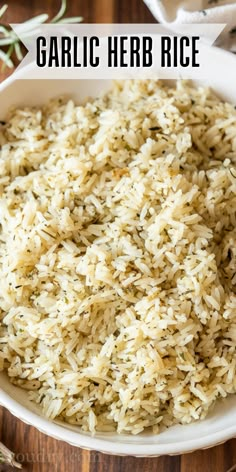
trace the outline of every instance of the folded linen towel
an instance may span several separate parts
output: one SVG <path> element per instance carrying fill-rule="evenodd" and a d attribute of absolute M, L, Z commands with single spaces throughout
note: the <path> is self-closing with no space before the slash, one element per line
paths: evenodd
<path fill-rule="evenodd" d="M 227 25 L 217 41 L 217 45 L 236 52 L 236 0 L 144 0 L 156 19 L 161 23 L 167 24 L 176 25 L 194 23 L 226 23 Z"/>

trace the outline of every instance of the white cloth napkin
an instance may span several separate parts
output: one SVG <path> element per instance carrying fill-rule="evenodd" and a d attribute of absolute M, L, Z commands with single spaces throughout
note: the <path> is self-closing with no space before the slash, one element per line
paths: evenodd
<path fill-rule="evenodd" d="M 226 49 L 229 49 L 236 52 L 236 0 L 156 0 L 144 0 L 156 19 L 161 23 L 174 25 L 194 23 L 226 23 L 227 25 L 223 32 L 218 40 L 217 44 Z"/>

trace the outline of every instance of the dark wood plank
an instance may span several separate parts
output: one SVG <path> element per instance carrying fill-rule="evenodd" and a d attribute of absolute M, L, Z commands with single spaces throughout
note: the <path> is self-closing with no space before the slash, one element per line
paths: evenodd
<path fill-rule="evenodd" d="M 104 455 L 92 453 L 90 463 L 90 472 L 101 472 L 105 471 L 110 472 L 124 472 L 128 471 L 141 472 L 180 472 L 180 457 L 171 457 L 165 456 L 157 458 L 146 458 L 124 457 L 116 457 L 109 455 Z"/>
<path fill-rule="evenodd" d="M 146 5 L 142 1 L 138 0 L 118 0 L 114 2 L 115 8 L 115 14 L 114 21 L 118 23 L 153 23 L 156 21 L 148 9 Z"/>
<path fill-rule="evenodd" d="M 141 458 L 127 457 L 117 457 L 103 454 L 96 452 L 90 452 L 75 448 L 65 443 L 53 439 L 41 433 L 35 429 L 14 418 L 7 410 L 0 408 L 0 440 L 8 447 L 15 450 L 17 460 L 25 465 L 23 470 L 30 472 L 47 472 L 51 471 L 60 472 L 77 472 L 78 470 L 84 472 L 119 472 L 129 470 L 133 470 L 136 472 L 180 472 L 180 457 Z M 10 472 L 10 467 L 0 466 L 0 472 Z"/>
<path fill-rule="evenodd" d="M 195 452 L 190 454 L 183 455 L 181 458 L 181 472 L 206 472 L 227 472 L 231 467 L 236 466 L 236 439 L 232 439 L 226 443 L 213 448 Z"/>
<path fill-rule="evenodd" d="M 0 440 L 16 452 L 18 460 L 24 463 L 24 470 L 30 472 L 124 472 L 128 471 L 141 472 L 225 472 L 236 463 L 236 440 L 232 440 L 225 444 L 214 448 L 185 455 L 181 457 L 141 458 L 108 456 L 97 452 L 88 452 L 50 438 L 18 420 L 4 409 L 0 407 Z M 85 22 L 91 23 L 96 22 L 114 22 L 151 23 L 155 21 L 142 0 L 77 0 L 68 2 L 68 16 L 77 15 L 82 15 Z M 8 0 L 9 9 L 4 19 L 9 22 L 19 22 L 46 11 L 52 16 L 57 12 L 60 5 L 60 0 Z M 0 465 L 0 472 L 10 472 L 11 468 Z M 10 72 L 6 71 L 0 75 L 1 82 Z"/>

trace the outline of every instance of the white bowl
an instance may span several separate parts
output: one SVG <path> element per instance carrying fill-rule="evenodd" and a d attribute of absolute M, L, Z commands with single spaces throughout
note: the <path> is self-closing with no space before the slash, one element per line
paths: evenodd
<path fill-rule="evenodd" d="M 15 416 L 38 429 L 46 434 L 58 439 L 63 440 L 73 445 L 88 449 L 98 450 L 110 454 L 144 456 L 155 456 L 167 454 L 180 454 L 203 448 L 207 448 L 236 436 L 236 395 L 231 396 L 224 400 L 218 401 L 205 420 L 193 423 L 186 426 L 173 426 L 158 435 L 146 433 L 135 436 L 106 433 L 98 433 L 94 436 L 88 433 L 81 432 L 79 428 L 57 421 L 50 421 L 43 417 L 39 406 L 35 405 L 28 400 L 27 392 L 13 386 L 4 373 L 0 373 L 0 403 L 11 411 Z M 5 112 L 12 106 L 39 104 L 58 94 L 67 94 L 79 101 L 87 96 L 95 95 L 101 90 L 107 87 L 107 81 L 98 80 L 79 81 L 70 80 L 56 81 L 44 80 L 22 80 L 27 72 L 23 70 L 0 85 L 0 119 L 4 119 Z M 215 69 L 217 62 L 220 66 L 221 73 L 215 75 L 214 79 L 210 85 L 224 99 L 236 103 L 236 58 L 232 55 L 212 47 L 209 57 L 209 66 Z"/>

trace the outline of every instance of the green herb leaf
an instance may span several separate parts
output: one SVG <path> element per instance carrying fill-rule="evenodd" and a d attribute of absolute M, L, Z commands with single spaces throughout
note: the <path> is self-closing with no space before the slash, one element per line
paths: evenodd
<path fill-rule="evenodd" d="M 83 18 L 79 16 L 77 17 L 71 17 L 60 20 L 60 24 L 69 24 L 73 23 L 72 24 L 81 22 L 83 19 Z"/>
<path fill-rule="evenodd" d="M 4 51 L 0 50 L 0 58 L 7 67 L 12 68 L 14 67 L 14 65 L 7 52 L 6 54 Z"/>
<path fill-rule="evenodd" d="M 5 37 L 8 36 L 9 32 L 9 30 L 7 29 L 8 28 L 2 25 L 0 25 L 0 33 L 4 35 Z"/>
<path fill-rule="evenodd" d="M 7 10 L 8 6 L 6 3 L 5 5 L 3 5 L 0 9 L 0 19 L 2 17 L 6 10 Z"/>
<path fill-rule="evenodd" d="M 36 27 L 44 23 L 48 20 L 49 17 L 48 14 L 42 14 L 34 17 L 29 20 L 28 20 L 21 24 L 18 28 L 19 33 L 33 30 Z"/>
<path fill-rule="evenodd" d="M 60 9 L 56 16 L 51 20 L 52 23 L 56 23 L 60 21 L 63 17 L 66 11 L 66 6 L 67 8 L 66 1 L 67 0 L 62 0 Z"/>
<path fill-rule="evenodd" d="M 21 61 L 23 59 L 23 55 L 21 49 L 20 43 L 15 43 L 14 46 L 16 56 L 19 61 Z"/>

